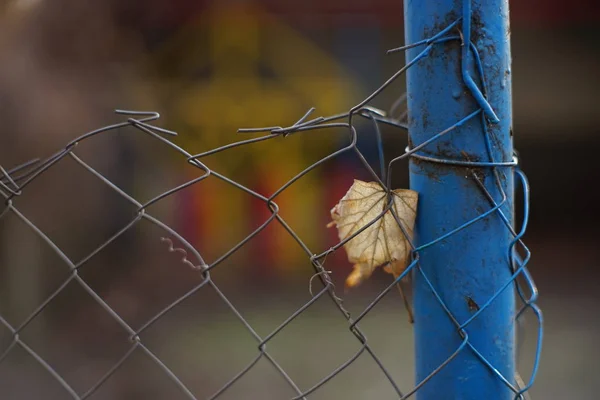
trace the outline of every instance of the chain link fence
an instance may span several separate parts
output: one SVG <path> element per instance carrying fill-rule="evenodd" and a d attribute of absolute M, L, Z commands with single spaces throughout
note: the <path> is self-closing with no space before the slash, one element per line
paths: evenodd
<path fill-rule="evenodd" d="M 488 200 L 491 208 L 434 241 L 412 249 L 411 263 L 405 271 L 382 291 L 359 313 L 351 313 L 344 304 L 344 293 L 337 289 L 326 264 L 326 258 L 363 231 L 358 232 L 330 248 L 310 248 L 282 216 L 277 201 L 279 196 L 305 175 L 342 154 L 350 154 L 360 162 L 371 177 L 390 193 L 392 176 L 398 161 L 411 157 L 426 158 L 418 152 L 469 121 L 480 119 L 485 128 L 486 107 L 481 107 L 425 142 L 411 145 L 405 153 L 385 164 L 380 150 L 381 172 L 376 173 L 357 146 L 357 119 L 364 119 L 373 124 L 378 136 L 380 125 L 385 124 L 401 132 L 407 132 L 406 96 L 402 96 L 387 112 L 370 105 L 377 96 L 409 68 L 418 68 L 419 61 L 431 56 L 432 50 L 444 43 L 463 40 L 459 19 L 428 38 L 392 51 L 420 47 L 424 49 L 366 99 L 346 112 L 328 117 L 313 117 L 313 108 L 291 125 L 241 129 L 240 134 L 257 136 L 198 154 L 191 154 L 170 139 L 176 133 L 153 125 L 160 115 L 153 112 L 116 111 L 127 120 L 86 133 L 67 144 L 62 150 L 43 160 L 34 160 L 12 168 L 1 168 L 0 191 L 5 200 L 0 220 L 13 216 L 23 223 L 59 257 L 69 275 L 25 319 L 14 323 L 0 314 L 0 323 L 9 333 L 10 339 L 0 351 L 0 366 L 18 348 L 25 351 L 63 388 L 64 398 L 82 399 L 93 398 L 133 356 L 143 354 L 147 363 L 153 363 L 189 399 L 217 399 L 223 397 L 243 378 L 264 363 L 286 384 L 293 399 L 306 399 L 318 394 L 329 383 L 359 360 L 368 359 L 380 372 L 397 397 L 403 399 L 411 398 L 461 352 L 473 351 L 502 384 L 510 388 L 516 398 L 525 398 L 535 378 L 541 349 L 542 323 L 541 313 L 536 305 L 537 289 L 526 267 L 531 254 L 522 240 L 527 224 L 529 202 L 527 180 L 517 166 L 517 157 L 507 161 L 475 161 L 467 158 L 453 162 L 466 171 L 470 183 L 479 187 L 482 196 Z M 480 316 L 494 301 L 499 292 L 482 304 L 473 304 L 473 314 L 469 320 L 460 322 L 456 320 L 439 294 L 435 284 L 419 266 L 419 253 L 423 248 L 435 245 L 454 234 L 493 215 L 499 216 L 513 236 L 509 260 L 512 276 L 502 289 L 514 287 L 522 305 L 514 319 L 518 322 L 528 310 L 539 320 L 538 341 L 532 372 L 525 383 L 520 377 L 503 376 L 493 364 L 480 354 L 468 335 L 469 324 Z M 210 290 L 255 339 L 254 355 L 217 390 L 209 393 L 175 371 L 174 366 L 162 358 L 145 339 L 146 330 L 158 323 L 197 293 Z M 374 313 L 380 303 L 400 281 L 411 274 L 420 274 L 454 323 L 461 345 L 425 378 L 412 387 L 403 387 L 394 372 L 389 369 L 361 327 L 364 318 Z M 259 334 L 232 299 L 224 293 L 214 273 L 232 256 L 272 224 L 279 224 L 303 251 L 312 270 L 310 281 L 301 283 L 310 287 L 310 299 L 266 334 Z M 174 263 L 181 263 L 197 274 L 197 281 L 192 288 L 179 293 L 175 300 L 141 324 L 135 326 L 123 318 L 108 301 L 89 284 L 80 272 L 82 268 L 142 222 L 151 224 L 163 232 L 155 238 L 156 245 L 178 256 Z M 39 177 L 55 168 L 69 158 L 77 167 L 88 173 L 88 179 L 100 182 L 137 210 L 128 222 L 78 261 L 67 255 L 48 232 L 37 226 L 27 214 L 20 211 L 19 199 Z M 43 356 L 41 351 L 24 339 L 23 333 L 69 286 L 74 284 L 84 290 L 127 335 L 127 346 L 119 359 L 107 368 L 96 382 L 82 390 L 67 379 Z M 189 187 L 203 184 L 204 180 L 218 180 L 264 204 L 270 216 L 248 235 L 213 261 L 207 262 L 198 250 L 181 234 L 153 214 L 148 207 L 162 202 Z M 201 172 L 200 176 L 172 188 L 145 202 L 140 201 L 100 172 L 78 154 L 78 145 L 127 127 L 135 128 L 127 132 L 146 135 L 169 151 L 177 151 L 182 163 L 186 162 Z M 270 195 L 262 194 L 211 168 L 204 158 L 237 147 L 265 141 L 282 140 L 293 135 L 304 135 L 317 130 L 321 133 L 332 131 L 348 135 L 346 144 L 303 170 Z M 297 329 L 300 324 L 293 322 L 325 297 L 338 311 L 338 318 L 346 323 L 348 335 L 352 335 L 358 346 L 357 350 L 348 354 L 346 360 L 316 381 L 301 385 L 270 350 L 268 345 L 286 329 Z M 502 210 L 503 201 L 498 201 L 478 173 L 480 167 L 490 168 L 493 172 L 497 190 L 506 198 L 499 176 L 504 171 L 513 170 L 524 195 L 524 220 L 516 230 Z M 406 229 L 396 215 L 390 201 L 385 210 L 371 225 L 390 211 L 406 235 Z M 196 356 L 209 369 L 215 362 L 200 353 Z M 479 71 L 483 71 L 476 48 L 471 45 Z M 485 98 L 485 76 L 479 75 L 482 94 Z M 178 274 L 183 269 L 170 269 L 170 274 Z M 488 134 L 487 145 L 491 146 Z"/>

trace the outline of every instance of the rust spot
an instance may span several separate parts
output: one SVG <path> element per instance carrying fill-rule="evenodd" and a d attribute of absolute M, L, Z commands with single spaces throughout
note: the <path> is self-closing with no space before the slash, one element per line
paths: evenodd
<path fill-rule="evenodd" d="M 473 10 L 472 13 L 472 18 L 471 22 L 472 28 L 472 37 L 475 38 L 479 38 L 483 32 L 484 24 L 482 21 L 481 13 L 477 10 Z"/>
<path fill-rule="evenodd" d="M 411 158 L 411 172 L 427 176 L 431 180 L 435 181 L 439 183 L 441 180 L 439 176 L 439 169 L 437 166 L 433 168 L 428 168 L 427 164 L 432 165 L 428 162 L 417 158 Z"/>
<path fill-rule="evenodd" d="M 476 180 L 483 184 L 486 176 L 486 171 L 482 168 L 476 167 L 466 168 Z M 470 154 L 463 150 L 461 153 L 465 160 L 471 162 L 477 162 L 481 161 L 481 157 L 473 154 Z"/>
<path fill-rule="evenodd" d="M 429 124 L 429 112 L 427 107 L 424 107 L 421 114 L 422 116 L 422 126 L 423 130 L 426 130 Z"/>
<path fill-rule="evenodd" d="M 442 18 L 437 18 L 435 22 L 431 26 L 430 28 L 426 27 L 424 30 L 424 37 L 427 38 L 432 36 L 436 34 L 445 28 L 451 23 L 455 21 L 460 15 L 454 10 L 453 10 L 447 14 Z"/>
<path fill-rule="evenodd" d="M 486 177 L 485 172 L 483 168 L 470 168 L 471 171 L 474 176 L 479 182 L 484 183 L 485 177 Z"/>
<path fill-rule="evenodd" d="M 469 153 L 464 150 L 462 150 L 461 153 L 465 160 L 471 162 L 477 162 L 481 161 L 481 157 L 475 154 L 473 154 Z"/>
<path fill-rule="evenodd" d="M 469 309 L 469 311 L 474 312 L 476 312 L 480 310 L 480 308 L 478 304 L 469 296 L 465 296 L 466 302 L 467 300 L 467 305 Z"/>
<path fill-rule="evenodd" d="M 429 59 L 432 60 L 441 60 L 444 64 L 445 68 L 449 71 L 450 66 L 456 64 L 454 57 L 450 57 L 457 52 L 460 54 L 460 43 L 457 41 L 447 41 L 440 45 L 434 46 L 431 51 Z M 423 38 L 428 38 L 438 33 L 460 17 L 459 13 L 453 11 L 443 17 L 444 18 L 438 18 L 431 26 L 424 29 Z M 433 69 L 433 62 L 428 62 L 427 68 L 430 73 L 434 73 Z M 457 76 L 460 77 L 460 67 Z"/>
<path fill-rule="evenodd" d="M 437 153 L 434 155 L 441 158 L 448 159 L 452 160 L 457 158 L 457 155 L 455 150 L 453 151 L 451 143 L 445 142 L 440 142 L 436 144 Z"/>

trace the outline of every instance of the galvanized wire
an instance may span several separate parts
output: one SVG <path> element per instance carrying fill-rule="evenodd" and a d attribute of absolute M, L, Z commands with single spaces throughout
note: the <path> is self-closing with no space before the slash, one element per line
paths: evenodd
<path fill-rule="evenodd" d="M 64 389 L 66 397 L 83 400 L 93 395 L 131 356 L 136 350 L 140 350 L 170 378 L 189 399 L 199 399 L 188 387 L 142 340 L 141 334 L 189 297 L 202 290 L 213 290 L 257 342 L 256 356 L 207 399 L 217 399 L 257 365 L 260 360 L 265 359 L 295 393 L 294 399 L 304 399 L 318 390 L 361 357 L 368 357 L 376 364 L 400 399 L 410 398 L 437 373 L 462 351 L 472 351 L 497 378 L 511 389 L 517 399 L 524 399 L 536 376 L 542 341 L 542 314 L 536 303 L 538 292 L 527 267 L 531 254 L 523 240 L 529 214 L 529 186 L 524 173 L 518 169 L 518 159 L 480 161 L 437 159 L 423 155 L 418 152 L 471 119 L 480 118 L 486 128 L 486 119 L 497 119 L 486 99 L 486 81 L 476 47 L 458 30 L 462 22 L 460 18 L 430 38 L 389 51 L 394 52 L 423 46 L 422 51 L 364 100 L 346 112 L 327 117 L 310 118 L 316 109 L 310 109 L 292 125 L 241 129 L 240 133 L 263 134 L 257 137 L 240 141 L 195 155 L 189 153 L 169 139 L 175 132 L 151 125 L 159 118 L 159 113 L 116 110 L 118 114 L 126 117 L 126 121 L 85 133 L 48 158 L 33 160 L 8 170 L 1 168 L 0 193 L 5 199 L 0 220 L 11 214 L 23 222 L 57 254 L 71 273 L 19 326 L 13 326 L 0 314 L 0 323 L 11 332 L 12 342 L 0 355 L 0 364 L 17 345 L 31 355 Z M 392 208 L 391 187 L 393 165 L 408 156 L 463 167 L 490 205 L 489 209 L 433 241 L 412 249 L 410 265 L 358 315 L 352 315 L 345 307 L 324 264 L 325 259 L 390 211 L 409 241 L 407 230 Z M 513 275 L 503 288 L 513 286 L 522 302 L 522 307 L 514 317 L 518 322 L 529 309 L 538 320 L 538 342 L 530 380 L 526 383 L 519 377 L 502 376 L 494 366 L 481 355 L 469 339 L 468 327 L 494 300 L 500 291 L 478 307 L 469 319 L 461 323 L 456 320 L 419 264 L 419 252 L 492 215 L 499 215 L 513 237 L 509 253 L 509 266 Z M 356 117 L 370 120 L 379 136 L 379 124 L 386 124 L 402 131 L 407 131 L 406 112 L 402 112 L 405 96 L 401 96 L 387 113 L 368 104 L 407 70 L 429 55 L 435 46 L 448 41 L 460 41 L 475 60 L 481 86 L 467 85 L 478 102 L 479 107 L 454 124 L 423 143 L 415 144 L 385 166 L 380 156 L 380 175 L 375 172 L 357 146 Z M 79 269 L 144 219 L 165 232 L 159 239 L 165 244 L 165 250 L 181 255 L 181 262 L 201 274 L 202 281 L 167 306 L 137 329 L 130 326 L 78 273 Z M 461 343 L 454 352 L 427 377 L 413 387 L 403 390 L 370 345 L 359 324 L 400 281 L 410 274 L 421 274 L 455 326 Z M 311 299 L 293 313 L 266 336 L 259 335 L 212 278 L 211 272 L 271 224 L 280 224 L 303 251 L 314 269 L 310 284 Z M 117 232 L 77 262 L 69 258 L 53 240 L 17 208 L 18 198 L 31 183 L 68 156 L 78 165 L 136 208 L 135 216 Z M 326 162 L 345 153 L 353 154 L 367 171 L 388 193 L 388 205 L 379 216 L 354 234 L 328 249 L 319 252 L 309 247 L 280 214 L 276 198 L 301 178 Z M 99 380 L 84 392 L 79 392 L 21 338 L 20 334 L 72 281 L 82 287 L 129 336 L 129 349 Z M 271 214 L 260 226 L 211 263 L 205 262 L 199 251 L 175 230 L 148 212 L 148 207 L 190 186 L 199 184 L 210 176 L 264 203 Z M 143 204 L 117 186 L 75 153 L 78 144 L 94 137 L 129 125 L 176 152 L 191 165 L 202 171 L 202 175 L 159 195 Z M 263 195 L 212 169 L 202 161 L 204 157 L 254 143 L 308 132 L 314 130 L 342 130 L 348 135 L 346 144 L 303 170 L 270 195 Z M 343 363 L 309 387 L 301 388 L 268 351 L 268 343 L 293 321 L 323 297 L 329 298 L 347 324 L 349 330 L 361 347 Z M 519 231 L 515 230 L 501 208 L 507 199 L 498 174 L 513 172 L 523 189 L 524 216 Z M 501 199 L 495 198 L 477 174 L 474 168 L 492 168 Z M 318 279 L 322 284 L 321 290 L 313 291 L 313 283 Z M 486 143 L 491 158 L 489 135 L 486 130 Z"/>

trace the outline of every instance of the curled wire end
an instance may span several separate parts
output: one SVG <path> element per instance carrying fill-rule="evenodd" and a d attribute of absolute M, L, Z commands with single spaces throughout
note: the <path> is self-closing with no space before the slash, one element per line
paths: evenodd
<path fill-rule="evenodd" d="M 160 118 L 160 114 L 158 112 L 152 111 L 139 111 L 127 110 L 117 109 L 116 108 L 115 113 L 120 115 L 139 116 L 148 116 L 155 117 L 156 119 Z"/>
<path fill-rule="evenodd" d="M 176 132 L 145 123 L 142 121 L 137 120 L 133 118 L 128 118 L 128 122 L 138 127 L 143 127 L 149 130 L 165 134 L 171 136 L 175 136 L 179 135 Z"/>
<path fill-rule="evenodd" d="M 184 248 L 174 247 L 173 242 L 170 238 L 165 237 L 161 237 L 160 240 L 167 243 L 169 247 L 168 246 L 168 251 L 174 253 L 179 253 L 183 255 L 181 262 L 189 267 L 194 270 L 198 270 L 203 271 L 208 267 L 205 265 L 196 265 L 190 261 L 187 257 L 187 252 Z"/>
<path fill-rule="evenodd" d="M 312 275 L 309 281 L 309 292 L 312 298 L 313 297 L 314 297 L 312 286 L 313 281 L 317 276 L 324 275 L 326 276 L 326 281 L 331 282 L 329 276 L 332 272 L 333 271 L 327 270 L 323 270 Z M 334 284 L 332 283 L 331 283 L 332 285 Z"/>
<path fill-rule="evenodd" d="M 367 118 L 371 118 L 373 114 L 374 114 L 381 117 L 387 117 L 387 113 L 383 110 L 372 106 L 366 105 L 368 106 L 363 106 L 360 110 L 360 115 L 361 115 Z"/>

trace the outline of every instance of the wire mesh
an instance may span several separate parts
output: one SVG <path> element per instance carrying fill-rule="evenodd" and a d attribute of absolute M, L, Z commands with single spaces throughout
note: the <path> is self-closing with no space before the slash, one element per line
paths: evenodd
<path fill-rule="evenodd" d="M 407 131 L 406 112 L 400 111 L 407 97 L 402 95 L 387 112 L 369 105 L 377 96 L 409 68 L 417 66 L 420 60 L 429 57 L 433 48 L 443 42 L 464 40 L 458 30 L 462 21 L 458 19 L 428 39 L 388 51 L 393 52 L 419 47 L 424 49 L 368 97 L 346 112 L 331 116 L 311 118 L 315 110 L 311 109 L 292 125 L 241 129 L 239 133 L 261 135 L 197 154 L 191 154 L 168 139 L 176 133 L 151 124 L 159 118 L 159 113 L 116 110 L 127 120 L 83 134 L 45 160 L 33 160 L 8 170 L 1 168 L 0 192 L 5 200 L 0 220 L 12 214 L 24 223 L 58 255 L 69 272 L 69 276 L 19 326 L 12 325 L 0 314 L 0 323 L 10 331 L 12 342 L 0 353 L 0 364 L 17 346 L 26 351 L 63 387 L 66 398 L 83 399 L 92 397 L 135 352 L 142 351 L 190 399 L 201 398 L 144 342 L 142 333 L 198 291 L 214 291 L 226 307 L 230 309 L 256 341 L 256 355 L 249 363 L 207 399 L 218 399 L 264 359 L 295 393 L 294 399 L 307 399 L 361 357 L 368 357 L 377 365 L 399 399 L 413 398 L 416 392 L 461 352 L 472 351 L 504 385 L 509 386 L 516 399 L 524 399 L 536 376 L 542 340 L 542 313 L 536 304 L 537 290 L 527 267 L 531 253 L 522 240 L 526 230 L 529 211 L 529 191 L 527 179 L 518 166 L 517 155 L 510 161 L 433 160 L 417 153 L 471 119 L 486 117 L 490 111 L 486 106 L 485 79 L 475 45 L 469 44 L 480 74 L 482 101 L 479 108 L 425 142 L 414 145 L 385 165 L 381 156 L 381 174 L 375 172 L 357 146 L 356 118 L 363 118 L 373 123 L 378 136 L 380 124 L 386 124 L 400 131 Z M 463 168 L 491 205 L 488 210 L 432 242 L 412 248 L 412 261 L 404 273 L 377 295 L 359 315 L 352 315 L 346 308 L 324 264 L 326 257 L 335 252 L 390 210 L 406 235 L 406 230 L 392 208 L 391 195 L 386 209 L 368 225 L 331 248 L 319 251 L 310 248 L 280 214 L 277 197 L 304 176 L 328 161 L 345 153 L 352 154 L 378 183 L 390 194 L 393 168 L 400 160 L 410 157 L 426 158 L 430 161 L 452 163 Z M 533 368 L 528 383 L 517 377 L 502 376 L 492 364 L 482 356 L 469 340 L 468 328 L 494 300 L 497 294 L 478 306 L 470 319 L 461 323 L 456 320 L 438 293 L 435 286 L 419 265 L 419 252 L 492 215 L 499 216 L 513 236 L 509 257 L 512 276 L 503 287 L 514 287 L 522 304 L 515 317 L 518 322 L 529 309 L 538 320 L 537 344 Z M 137 328 L 127 323 L 78 273 L 80 268 L 143 220 L 153 224 L 165 233 L 161 238 L 166 251 L 181 254 L 181 262 L 202 276 L 202 281 Z M 312 297 L 266 336 L 260 336 L 213 279 L 211 272 L 271 224 L 280 224 L 303 251 L 315 271 L 310 281 Z M 427 377 L 411 388 L 401 388 L 396 379 L 374 350 L 359 324 L 400 281 L 410 274 L 421 274 L 440 303 L 454 323 L 461 345 Z M 80 167 L 135 207 L 137 211 L 132 220 L 78 262 L 71 260 L 49 235 L 36 226 L 18 207 L 19 198 L 30 184 L 65 158 L 71 158 Z M 73 281 L 89 294 L 129 337 L 128 350 L 96 383 L 83 392 L 76 390 L 57 370 L 22 339 L 21 332 Z M 201 185 L 205 179 L 217 179 L 263 203 L 271 215 L 260 226 L 211 263 L 205 262 L 200 252 L 175 230 L 148 212 L 147 208 L 192 185 Z M 95 169 L 75 152 L 79 144 L 111 131 L 129 126 L 179 153 L 182 159 L 202 172 L 200 176 L 164 192 L 143 204 L 124 191 Z M 212 169 L 202 161 L 204 157 L 254 143 L 300 134 L 315 130 L 342 130 L 348 135 L 346 144 L 303 170 L 270 195 L 261 194 Z M 301 387 L 268 350 L 269 342 L 320 299 L 328 297 L 347 324 L 349 332 L 359 343 L 359 350 L 349 355 L 347 360 L 309 387 Z M 506 197 L 496 171 L 502 168 L 513 170 L 523 190 L 524 215 L 518 231 L 500 209 Z M 475 167 L 493 168 L 503 200 L 497 201 L 476 173 Z M 317 281 L 322 285 L 317 291 L 315 287 Z"/>

